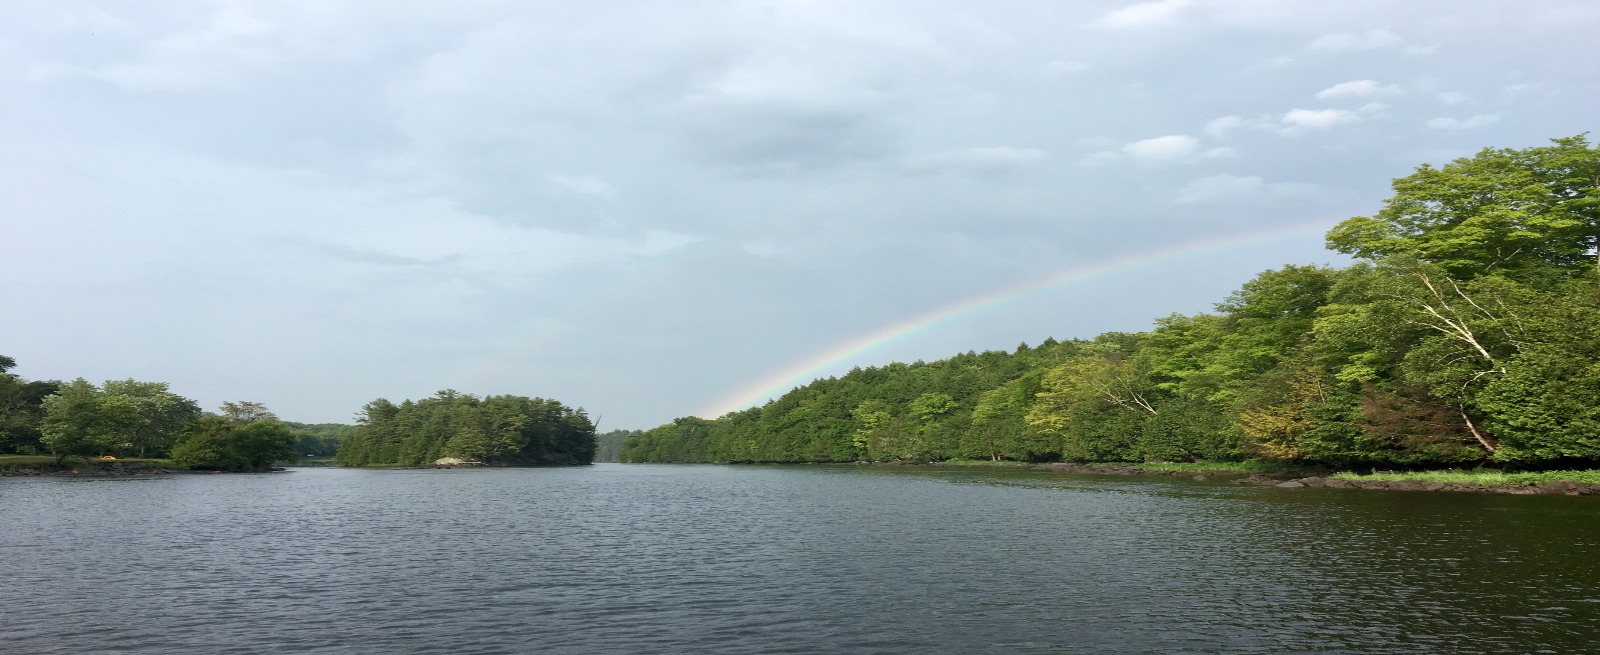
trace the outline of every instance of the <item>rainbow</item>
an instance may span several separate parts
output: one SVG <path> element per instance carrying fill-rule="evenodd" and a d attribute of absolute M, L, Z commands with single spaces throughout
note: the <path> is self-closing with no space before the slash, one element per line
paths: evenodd
<path fill-rule="evenodd" d="M 759 405 L 885 344 L 926 331 L 940 325 L 1057 287 L 1131 270 L 1166 260 L 1320 233 L 1327 229 L 1327 224 L 1319 223 L 1186 243 L 1179 246 L 1091 263 L 1061 271 L 1046 277 L 967 298 L 853 338 L 828 348 L 758 380 L 720 399 L 695 415 L 714 419 L 729 412 Z"/>

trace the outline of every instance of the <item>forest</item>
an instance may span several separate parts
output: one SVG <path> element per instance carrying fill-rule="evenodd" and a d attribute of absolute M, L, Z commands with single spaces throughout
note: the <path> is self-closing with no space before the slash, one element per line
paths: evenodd
<path fill-rule="evenodd" d="M 419 466 L 450 458 L 487 465 L 536 466 L 592 464 L 596 449 L 595 427 L 583 409 L 572 409 L 555 400 L 509 395 L 479 397 L 445 389 L 429 398 L 397 404 L 381 398 L 364 405 L 356 427 L 341 441 L 334 461 L 341 466 Z"/>
<path fill-rule="evenodd" d="M 1348 267 L 1291 265 L 1261 273 L 1203 314 L 1160 317 L 1149 331 L 1019 345 L 1014 351 L 967 352 L 939 361 L 860 368 L 795 389 L 767 404 L 707 420 L 688 416 L 627 438 L 619 455 L 626 462 L 807 462 L 991 460 L 1101 462 L 1255 460 L 1336 466 L 1427 467 L 1477 465 L 1527 469 L 1600 465 L 1600 151 L 1581 134 L 1527 149 L 1487 149 L 1439 167 L 1423 165 L 1393 183 L 1393 193 L 1373 215 L 1348 218 L 1326 233 L 1328 248 L 1355 258 Z"/>
<path fill-rule="evenodd" d="M 114 379 L 97 386 L 81 378 L 68 382 L 26 380 L 9 371 L 17 365 L 12 357 L 0 356 L 0 455 L 53 456 L 58 467 L 73 459 L 158 463 L 192 470 L 258 471 L 296 462 L 300 457 L 329 458 L 344 466 L 425 465 L 447 456 L 490 465 L 559 465 L 592 463 L 596 449 L 594 429 L 583 410 L 573 410 L 556 401 L 516 396 L 476 397 L 446 389 L 432 398 L 396 405 L 380 398 L 366 405 L 359 425 L 284 422 L 259 402 L 224 402 L 216 412 L 203 412 L 195 401 L 172 392 L 166 383 Z M 622 434 L 611 438 L 613 460 Z"/>

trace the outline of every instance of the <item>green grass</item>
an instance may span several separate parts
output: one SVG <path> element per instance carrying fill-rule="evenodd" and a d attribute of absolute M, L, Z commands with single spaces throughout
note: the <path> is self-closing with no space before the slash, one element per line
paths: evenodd
<path fill-rule="evenodd" d="M 1208 473 L 1303 473 L 1308 471 L 1306 467 L 1273 462 L 1250 461 L 1240 462 L 1216 461 L 1201 461 L 1199 462 L 1149 462 L 1145 463 L 1107 462 L 1073 463 L 1084 466 L 1124 467 L 1131 466 L 1154 472 Z M 940 462 L 940 465 L 957 466 L 1010 468 L 1019 468 L 1035 466 L 1027 462 L 1011 461 L 994 461 L 986 460 L 951 460 Z"/>
<path fill-rule="evenodd" d="M 1217 472 L 1250 473 L 1299 473 L 1307 471 L 1306 467 L 1275 462 L 1255 461 L 1234 462 L 1230 461 L 1201 461 L 1199 462 L 1151 462 L 1137 465 L 1143 469 L 1157 471 L 1194 473 Z"/>
<path fill-rule="evenodd" d="M 29 466 L 39 464 L 50 464 L 55 462 L 56 457 L 48 455 L 0 455 L 0 467 L 4 467 L 9 465 L 22 466 Z"/>
<path fill-rule="evenodd" d="M 1563 481 L 1590 484 L 1600 484 L 1600 470 L 1573 470 L 1530 472 L 1507 472 L 1479 468 L 1470 470 L 1452 470 L 1361 474 L 1352 472 L 1342 472 L 1330 476 L 1339 479 L 1358 481 L 1410 481 L 1454 484 L 1513 485 Z"/>

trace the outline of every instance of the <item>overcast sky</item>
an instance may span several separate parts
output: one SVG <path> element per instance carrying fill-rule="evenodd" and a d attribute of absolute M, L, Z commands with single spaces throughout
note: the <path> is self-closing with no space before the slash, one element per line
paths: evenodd
<path fill-rule="evenodd" d="M 441 389 L 551 397 L 603 418 L 601 429 L 653 427 L 679 416 L 724 410 L 779 374 L 893 324 L 1068 271 L 1156 253 L 1176 253 L 975 310 L 847 356 L 815 374 L 1124 330 L 1143 330 L 1163 314 L 1204 312 L 1255 273 L 1287 264 L 1344 263 L 1322 248 L 1321 232 L 1341 219 L 1377 210 L 1392 178 L 1487 147 L 1523 147 L 1600 128 L 1600 2 L 1182 0 L 1037 2 L 103 2 L 17 0 L 0 4 L 0 346 L 27 379 L 162 380 L 210 410 L 227 400 L 261 401 L 289 421 L 346 423 L 372 398 L 421 398 Z"/>

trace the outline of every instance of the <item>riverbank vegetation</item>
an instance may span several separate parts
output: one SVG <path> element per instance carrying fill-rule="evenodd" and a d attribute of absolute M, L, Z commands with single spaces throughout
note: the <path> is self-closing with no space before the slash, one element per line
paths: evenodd
<path fill-rule="evenodd" d="M 323 465 L 425 465 L 445 456 L 494 465 L 555 465 L 591 463 L 595 452 L 594 428 L 582 410 L 573 410 L 553 400 L 509 396 L 481 398 L 446 390 L 433 398 L 396 405 L 381 399 L 367 405 L 360 425 L 295 423 L 283 421 L 259 402 L 226 402 L 214 413 L 203 412 L 195 402 L 170 391 L 166 383 L 115 379 L 98 386 L 80 378 L 70 382 L 25 380 L 11 372 L 17 361 L 0 355 L 0 468 L 38 471 L 167 469 L 257 471 L 301 461 Z M 613 438 L 618 448 L 625 433 Z"/>
<path fill-rule="evenodd" d="M 767 404 L 707 420 L 688 416 L 628 438 L 619 456 L 629 462 L 802 462 L 983 460 L 1041 462 L 1187 462 L 1209 460 L 1350 468 L 1474 467 L 1539 469 L 1600 464 L 1600 197 L 1600 150 L 1577 135 L 1523 150 L 1488 149 L 1437 168 L 1425 164 L 1393 184 L 1394 193 L 1373 216 L 1345 219 L 1326 235 L 1330 249 L 1358 258 L 1347 268 L 1295 265 L 1264 272 L 1218 303 L 1213 313 L 1158 318 L 1152 330 L 1019 346 L 1015 351 L 966 352 L 944 360 L 861 368 L 800 387 Z"/>
<path fill-rule="evenodd" d="M 381 398 L 366 404 L 357 427 L 342 440 L 334 461 L 343 466 L 423 466 L 447 458 L 490 465 L 534 466 L 591 464 L 594 460 L 596 447 L 595 427 L 583 409 L 572 409 L 554 400 L 509 395 L 480 397 L 446 389 L 429 398 L 397 404 Z"/>
<path fill-rule="evenodd" d="M 1513 472 L 1493 469 L 1477 468 L 1465 470 L 1448 470 L 1401 472 L 1384 472 L 1366 473 L 1344 472 L 1333 475 L 1332 478 L 1356 481 L 1404 481 L 1452 484 L 1473 484 L 1489 486 L 1529 485 L 1556 482 L 1569 482 L 1596 485 L 1600 485 L 1600 470 L 1558 470 Z"/>

